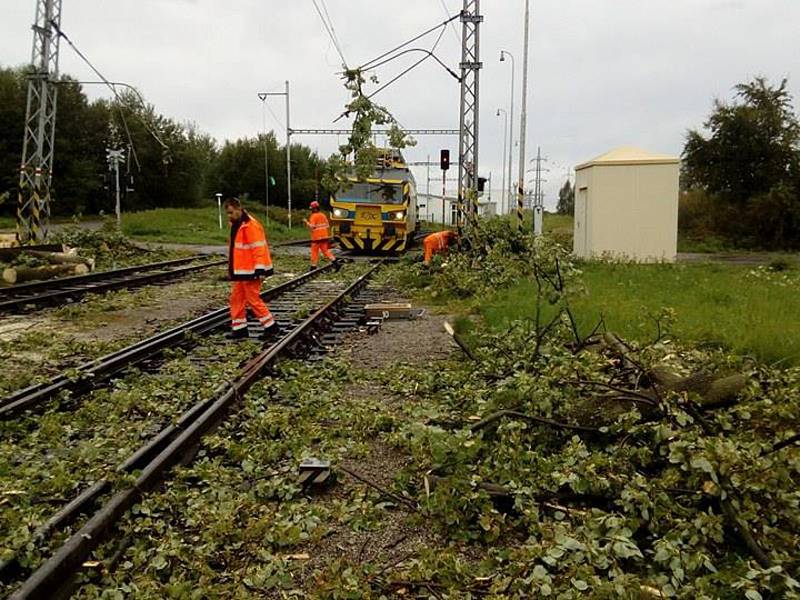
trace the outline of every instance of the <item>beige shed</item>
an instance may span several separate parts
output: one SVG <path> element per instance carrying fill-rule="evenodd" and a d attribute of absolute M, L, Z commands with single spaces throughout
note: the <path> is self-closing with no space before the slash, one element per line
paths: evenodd
<path fill-rule="evenodd" d="M 645 262 L 672 261 L 676 259 L 680 160 L 676 157 L 649 153 L 635 147 L 623 147 L 611 151 L 576 167 L 574 237 L 574 255 L 583 258 L 598 257 L 602 255 Z"/>

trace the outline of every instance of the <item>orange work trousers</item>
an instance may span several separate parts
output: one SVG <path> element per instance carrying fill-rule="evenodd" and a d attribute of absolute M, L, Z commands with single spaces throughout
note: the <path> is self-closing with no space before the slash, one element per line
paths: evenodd
<path fill-rule="evenodd" d="M 319 254 L 321 253 L 326 258 L 331 261 L 337 260 L 329 248 L 329 240 L 311 241 L 311 263 L 313 266 L 317 266 L 319 261 Z"/>
<path fill-rule="evenodd" d="M 243 329 L 247 327 L 246 308 L 249 306 L 264 328 L 274 325 L 274 319 L 269 309 L 260 296 L 261 280 L 245 280 L 243 281 L 233 281 L 231 285 L 230 307 L 231 325 L 234 331 Z"/>
<path fill-rule="evenodd" d="M 423 241 L 423 250 L 424 254 L 423 256 L 424 264 L 430 264 L 432 258 L 434 254 L 443 254 L 448 250 L 447 246 L 441 247 L 439 242 L 436 240 L 427 240 L 427 239 Z"/>

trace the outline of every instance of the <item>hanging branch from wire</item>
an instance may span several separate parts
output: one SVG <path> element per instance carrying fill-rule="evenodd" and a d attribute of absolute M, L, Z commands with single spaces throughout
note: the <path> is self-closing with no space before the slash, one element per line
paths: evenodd
<path fill-rule="evenodd" d="M 94 65 L 77 47 L 67 35 L 63 31 L 55 21 L 49 22 L 60 38 L 64 39 L 73 50 L 83 61 L 100 79 L 111 91 L 115 98 L 118 104 L 118 111 L 127 136 L 132 155 L 139 169 L 141 168 L 126 118 L 122 109 L 124 104 L 121 95 L 117 90 L 115 84 L 103 75 Z M 148 133 L 152 136 L 161 147 L 166 158 L 171 148 L 164 142 L 153 128 L 140 116 L 140 119 Z M 139 100 L 144 104 L 138 91 L 134 89 L 135 93 Z"/>

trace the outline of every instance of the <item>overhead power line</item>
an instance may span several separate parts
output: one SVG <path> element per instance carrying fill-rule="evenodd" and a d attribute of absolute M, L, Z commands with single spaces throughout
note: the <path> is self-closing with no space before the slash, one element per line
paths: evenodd
<path fill-rule="evenodd" d="M 340 57 L 345 68 L 347 68 L 347 62 L 335 31 L 333 23 L 331 19 L 324 0 L 319 0 L 324 8 L 320 8 L 320 5 L 317 0 L 311 0 L 322 22 L 324 29 L 328 34 L 333 45 Z"/>
<path fill-rule="evenodd" d="M 441 23 L 415 36 L 396 47 L 359 66 L 358 69 L 362 70 L 373 67 L 375 63 L 401 49 L 439 29 L 456 19 L 459 15 L 456 15 Z"/>
<path fill-rule="evenodd" d="M 80 50 L 55 22 L 51 22 L 59 37 L 65 40 L 68 44 L 76 53 L 102 81 L 112 92 L 119 105 L 119 112 L 131 150 L 131 154 L 136 162 L 137 168 L 141 168 L 130 131 L 124 113 L 121 108 L 122 101 L 114 83 L 104 76 Z M 169 147 L 149 125 L 143 118 L 142 122 L 146 130 L 164 150 L 169 150 Z M 139 98 L 141 102 L 140 94 Z"/>
<path fill-rule="evenodd" d="M 454 18 L 451 13 L 445 1 L 446 0 L 440 0 L 442 6 L 444 10 L 446 15 L 448 16 L 450 28 L 454 35 L 458 44 L 461 45 L 461 40 L 453 22 Z"/>

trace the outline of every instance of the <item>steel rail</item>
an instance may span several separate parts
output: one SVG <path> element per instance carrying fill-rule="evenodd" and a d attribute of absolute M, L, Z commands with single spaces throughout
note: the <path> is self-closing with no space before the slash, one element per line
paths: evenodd
<path fill-rule="evenodd" d="M 93 550 L 105 540 L 113 527 L 142 495 L 160 481 L 167 470 L 189 455 L 205 434 L 216 427 L 225 417 L 229 408 L 239 400 L 257 380 L 265 369 L 281 355 L 298 343 L 353 294 L 365 286 L 367 281 L 384 262 L 381 261 L 274 344 L 247 363 L 234 381 L 217 386 L 211 399 L 200 402 L 188 411 L 173 427 L 171 435 L 165 437 L 153 451 L 154 457 L 144 464 L 134 484 L 116 493 L 75 533 L 9 597 L 13 600 L 51 597 L 81 565 Z"/>
<path fill-rule="evenodd" d="M 194 265 L 184 266 L 173 269 L 165 269 L 170 261 L 159 263 L 153 263 L 143 268 L 130 267 L 123 269 L 93 273 L 84 275 L 26 284 L 17 288 L 6 288 L 0 297 L 5 296 L 10 298 L 0 301 L 0 312 L 6 311 L 30 304 L 40 304 L 66 298 L 98 293 L 120 288 L 126 288 L 144 285 L 163 279 L 178 277 L 196 271 L 225 264 L 227 260 L 221 259 Z M 199 260 L 195 257 L 191 259 L 178 259 L 183 263 Z M 33 295 L 25 295 L 25 292 L 33 292 Z M 137 275 L 137 269 L 144 272 Z M 45 289 L 41 292 L 35 293 L 40 289 Z"/>
<path fill-rule="evenodd" d="M 97 279 L 102 279 L 115 276 L 119 276 L 156 269 L 179 265 L 207 258 L 207 255 L 199 255 L 184 258 L 148 263 L 142 265 L 102 271 L 95 271 L 85 274 L 28 283 L 0 288 L 0 296 L 13 296 L 19 293 L 50 289 L 55 285 L 59 285 L 63 283 L 67 285 L 76 284 Z"/>
<path fill-rule="evenodd" d="M 180 345 L 185 342 L 189 334 L 204 335 L 226 324 L 229 318 L 229 308 L 220 308 L 99 358 L 87 362 L 77 367 L 77 374 L 72 376 L 60 375 L 48 381 L 26 387 L 0 400 L 0 421 L 12 418 L 21 412 L 35 407 L 53 398 L 62 391 L 77 392 L 87 392 L 124 370 L 138 363 L 156 356 L 166 349 Z M 301 275 L 272 288 L 263 291 L 261 295 L 264 300 L 271 300 L 332 268 L 330 264 L 324 267 Z"/>

